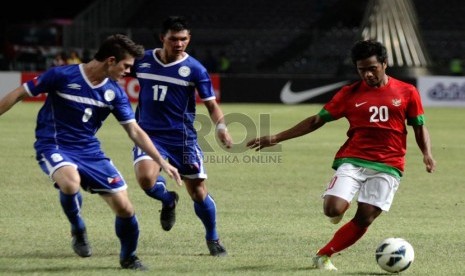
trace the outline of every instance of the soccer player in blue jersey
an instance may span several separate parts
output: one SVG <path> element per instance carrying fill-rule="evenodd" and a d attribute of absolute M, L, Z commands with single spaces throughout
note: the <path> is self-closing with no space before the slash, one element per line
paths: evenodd
<path fill-rule="evenodd" d="M 191 37 L 190 30 L 184 17 L 177 16 L 171 16 L 163 22 L 159 37 L 163 46 L 162 48 L 146 50 L 143 58 L 136 59 L 134 67 L 140 86 L 139 102 L 136 112 L 138 123 L 147 132 L 162 156 L 178 169 L 186 186 L 187 191 L 194 203 L 194 211 L 205 227 L 207 246 L 212 256 L 227 256 L 227 251 L 219 240 L 216 225 L 216 205 L 214 200 L 207 190 L 205 182 L 207 176 L 203 162 L 203 153 L 198 144 L 196 131 L 194 125 L 196 110 L 196 90 L 207 109 L 212 120 L 216 125 L 217 136 L 224 146 L 228 148 L 232 146 L 232 140 L 227 130 L 223 113 L 216 101 L 209 74 L 202 64 L 185 52 Z M 162 202 L 162 208 L 160 216 L 161 226 L 165 231 L 169 231 L 175 223 L 175 208 L 178 201 L 178 194 L 173 191 L 168 191 L 165 184 L 165 180 L 159 173 L 159 165 L 137 145 L 134 149 L 134 160 L 136 177 L 141 187 L 147 195 Z"/>
<path fill-rule="evenodd" d="M 136 44 L 126 36 L 117 34 L 108 37 L 100 46 L 93 59 L 89 63 L 53 67 L 36 78 L 13 90 L 0 100 L 0 116 L 22 99 L 36 96 L 42 93 L 49 93 L 44 104 L 38 113 L 35 133 L 36 139 L 34 145 L 37 160 L 41 168 L 53 181 L 58 190 L 61 206 L 71 225 L 72 247 L 76 254 L 82 257 L 89 257 L 93 253 L 86 233 L 86 225 L 81 215 L 82 196 L 80 189 L 99 194 L 110 207 L 116 215 L 115 230 L 121 245 L 120 256 L 120 264 L 123 269 L 147 270 L 136 255 L 139 233 L 139 228 L 134 208 L 128 197 L 126 182 L 112 162 L 102 151 L 100 143 L 95 134 L 110 113 L 114 115 L 132 140 L 150 156 L 166 173 L 180 184 L 181 180 L 176 168 L 167 163 L 161 156 L 146 133 L 138 125 L 127 96 L 117 82 L 129 72 L 134 63 L 135 58 L 143 55 L 144 47 Z"/>

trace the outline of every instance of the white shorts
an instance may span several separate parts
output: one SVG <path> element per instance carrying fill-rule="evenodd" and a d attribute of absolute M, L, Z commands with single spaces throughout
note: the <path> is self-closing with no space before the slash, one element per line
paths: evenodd
<path fill-rule="evenodd" d="M 350 203 L 358 191 L 358 202 L 361 202 L 376 206 L 385 211 L 389 211 L 391 205 L 395 194 L 399 186 L 400 180 L 394 176 L 386 173 L 366 168 L 355 166 L 351 164 L 345 163 L 338 168 L 322 196 L 331 195 L 339 197 L 344 199 Z"/>

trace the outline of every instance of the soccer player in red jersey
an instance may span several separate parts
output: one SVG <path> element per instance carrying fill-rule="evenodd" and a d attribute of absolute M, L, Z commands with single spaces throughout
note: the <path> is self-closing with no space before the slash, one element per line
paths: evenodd
<path fill-rule="evenodd" d="M 406 124 L 412 126 L 417 144 L 422 153 L 426 171 L 430 173 L 435 170 L 436 163 L 432 155 L 430 137 L 425 124 L 424 113 L 419 93 L 414 86 L 386 75 L 387 61 L 387 50 L 381 43 L 371 40 L 357 41 L 351 50 L 351 58 L 362 81 L 343 87 L 322 109 L 318 114 L 308 117 L 296 125 L 275 135 L 265 136 L 250 140 L 246 145 L 257 150 L 297 137 L 313 132 L 329 122 L 344 117 L 349 121 L 348 138 L 336 154 L 332 167 L 336 170 L 323 195 L 323 211 L 333 224 L 340 223 L 354 196 L 358 193 L 358 205 L 355 217 L 337 230 L 331 240 L 319 250 L 313 259 L 314 267 L 325 270 L 338 270 L 329 259 L 332 255 L 345 249 L 357 242 L 366 232 L 371 223 L 384 211 L 389 210 L 404 170 L 407 133 Z"/>

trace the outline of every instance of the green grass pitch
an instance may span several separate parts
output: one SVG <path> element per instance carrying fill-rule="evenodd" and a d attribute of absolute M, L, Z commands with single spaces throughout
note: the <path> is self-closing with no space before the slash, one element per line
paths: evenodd
<path fill-rule="evenodd" d="M 320 105 L 221 104 L 230 124 L 228 128 L 235 141 L 234 150 L 227 151 L 218 146 L 207 120 L 205 107 L 198 106 L 202 143 L 206 151 L 207 185 L 217 204 L 217 220 L 220 237 L 229 251 L 229 258 L 210 258 L 204 239 L 204 229 L 194 213 L 192 203 L 184 187 L 178 187 L 169 179 L 167 187 L 180 193 L 176 226 L 169 232 L 164 232 L 159 225 L 160 204 L 148 198 L 136 185 L 132 165 L 131 150 L 132 144 L 123 130 L 112 117 L 107 120 L 98 135 L 102 141 L 103 148 L 124 175 L 129 187 L 130 197 L 136 209 L 141 231 L 138 254 L 154 275 L 328 275 L 311 267 L 311 257 L 317 249 L 326 243 L 340 226 L 330 224 L 322 212 L 321 194 L 333 172 L 330 166 L 335 153 L 346 137 L 347 123 L 343 120 L 330 123 L 312 134 L 284 142 L 280 146 L 261 153 L 245 149 L 245 141 L 258 135 L 280 131 L 319 111 Z M 114 232 L 114 217 L 109 207 L 96 195 L 84 193 L 83 216 L 86 222 L 94 253 L 90 258 L 79 258 L 72 252 L 69 225 L 60 207 L 57 192 L 37 165 L 33 149 L 35 120 L 40 104 L 20 103 L 0 118 L 0 143 L 1 147 L 0 170 L 0 275 L 98 275 L 133 274 L 119 268 L 118 258 L 119 244 Z M 438 163 L 437 172 L 427 174 L 410 128 L 409 133 L 406 171 L 390 212 L 382 214 L 359 242 L 332 259 L 339 270 L 340 275 L 387 275 L 376 265 L 374 252 L 379 242 L 388 237 L 404 237 L 414 246 L 416 259 L 404 275 L 463 275 L 465 219 L 465 190 L 463 169 L 465 152 L 465 108 L 426 108 L 426 118 L 433 145 L 433 153 Z M 354 215 L 354 203 L 342 222 L 346 222 Z"/>

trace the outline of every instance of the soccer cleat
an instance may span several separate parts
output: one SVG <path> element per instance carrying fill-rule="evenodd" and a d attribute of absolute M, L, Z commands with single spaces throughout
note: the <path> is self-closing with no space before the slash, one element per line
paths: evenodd
<path fill-rule="evenodd" d="M 225 248 L 221 243 L 219 240 L 207 240 L 207 246 L 210 252 L 210 255 L 218 257 L 223 257 L 227 256 L 227 252 Z"/>
<path fill-rule="evenodd" d="M 344 216 L 344 213 L 340 215 L 335 217 L 329 217 L 329 221 L 333 224 L 337 224 L 341 221 Z"/>
<path fill-rule="evenodd" d="M 177 193 L 173 191 L 174 192 L 169 192 L 174 195 L 174 202 L 172 206 L 163 206 L 161 210 L 160 217 L 160 222 L 163 230 L 168 231 L 172 230 L 171 229 L 174 225 L 176 221 L 176 216 L 175 209 L 179 199 L 179 197 Z"/>
<path fill-rule="evenodd" d="M 92 254 L 92 252 L 89 241 L 88 242 L 87 233 L 85 229 L 84 231 L 80 232 L 75 231 L 77 232 L 72 231 L 72 247 L 75 253 L 80 256 L 83 257 L 90 257 Z"/>
<path fill-rule="evenodd" d="M 120 264 L 122 268 L 122 269 L 126 269 L 142 271 L 147 271 L 148 269 L 147 267 L 143 265 L 139 258 L 135 255 L 128 258 L 120 260 Z"/>
<path fill-rule="evenodd" d="M 329 257 L 325 255 L 320 256 L 318 255 L 317 255 L 313 257 L 313 266 L 316 268 L 329 271 L 337 271 L 337 269 L 332 263 Z"/>

